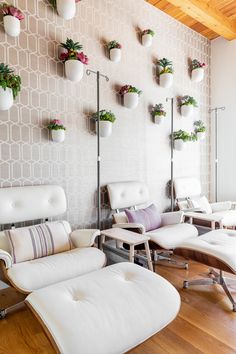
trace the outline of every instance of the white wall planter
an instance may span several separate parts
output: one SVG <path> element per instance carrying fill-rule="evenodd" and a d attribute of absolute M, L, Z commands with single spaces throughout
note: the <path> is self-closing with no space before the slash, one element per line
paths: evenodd
<path fill-rule="evenodd" d="M 190 117 L 193 113 L 193 105 L 182 105 L 180 109 L 181 111 L 181 115 L 185 117 Z"/>
<path fill-rule="evenodd" d="M 102 138 L 109 137 L 112 133 L 112 127 L 113 123 L 109 121 L 100 121 L 99 128 L 100 133 L 100 137 L 104 137 Z M 96 124 L 96 129 L 97 127 L 97 122 Z"/>
<path fill-rule="evenodd" d="M 174 149 L 179 151 L 183 151 L 181 150 L 185 149 L 187 143 L 185 142 L 181 139 L 178 139 L 174 140 Z"/>
<path fill-rule="evenodd" d="M 206 133 L 204 132 L 197 132 L 197 136 L 198 140 L 200 140 L 201 141 L 205 139 Z"/>
<path fill-rule="evenodd" d="M 20 32 L 20 21 L 19 19 L 15 17 L 10 15 L 7 15 L 3 17 L 4 28 L 6 33 L 10 36 L 15 37 L 19 36 Z"/>
<path fill-rule="evenodd" d="M 121 58 L 121 49 L 117 48 L 112 48 L 114 49 L 110 49 L 109 56 L 110 54 L 110 60 L 114 62 L 120 62 Z"/>
<path fill-rule="evenodd" d="M 7 87 L 5 91 L 1 86 L 0 88 L 0 110 L 7 110 L 12 107 L 14 101 L 13 100 L 13 96 L 12 89 Z"/>
<path fill-rule="evenodd" d="M 68 79 L 75 82 L 79 82 L 82 79 L 84 70 L 84 64 L 78 60 L 67 60 L 65 63 L 65 74 L 67 78 Z"/>
<path fill-rule="evenodd" d="M 57 6 L 57 11 L 59 16 L 66 20 L 72 19 L 75 16 L 76 12 L 76 5 L 75 0 L 56 0 Z"/>
<path fill-rule="evenodd" d="M 59 143 L 64 141 L 65 139 L 65 130 L 61 129 L 57 130 L 51 130 L 51 137 L 53 142 L 57 142 Z"/>
<path fill-rule="evenodd" d="M 204 76 L 204 68 L 198 68 L 193 70 L 192 70 L 191 74 L 191 78 L 193 82 L 199 82 L 203 80 Z"/>
<path fill-rule="evenodd" d="M 159 125 L 162 124 L 165 118 L 164 116 L 155 115 L 154 118 L 154 123 Z"/>
<path fill-rule="evenodd" d="M 153 37 L 151 34 L 146 34 L 142 35 L 142 45 L 145 47 L 150 47 L 152 45 Z"/>
<path fill-rule="evenodd" d="M 138 93 L 132 92 L 127 92 L 129 93 L 125 93 L 123 97 L 124 103 L 124 105 L 126 108 L 133 109 L 137 107 L 139 101 L 139 97 Z"/>
<path fill-rule="evenodd" d="M 173 74 L 169 73 L 164 73 L 159 76 L 159 82 L 161 87 L 166 88 L 170 88 L 173 84 Z"/>

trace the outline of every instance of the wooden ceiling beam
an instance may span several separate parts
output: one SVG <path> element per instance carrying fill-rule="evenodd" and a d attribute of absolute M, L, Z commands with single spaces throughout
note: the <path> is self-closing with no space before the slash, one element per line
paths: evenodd
<path fill-rule="evenodd" d="M 226 39 L 231 40 L 236 39 L 236 26 L 235 21 L 230 20 L 225 16 L 218 10 L 210 5 L 211 1 L 201 0 L 168 0 L 168 2 L 175 6 L 185 13 L 204 25 L 213 31 Z M 158 7 L 158 3 L 155 4 L 153 0 L 153 4 Z"/>

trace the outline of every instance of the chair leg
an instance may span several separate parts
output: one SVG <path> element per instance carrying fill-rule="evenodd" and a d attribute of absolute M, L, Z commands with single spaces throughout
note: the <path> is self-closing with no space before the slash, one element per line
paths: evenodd
<path fill-rule="evenodd" d="M 188 269 L 188 263 L 186 262 L 174 260 L 171 256 L 173 253 L 173 251 L 168 251 L 160 252 L 154 251 L 154 264 L 157 265 L 157 264 L 161 265 L 174 266 L 182 269 Z"/>
<path fill-rule="evenodd" d="M 214 270 L 215 269 L 210 269 L 210 270 L 209 274 L 210 278 L 198 279 L 190 281 L 186 280 L 183 283 L 183 288 L 186 289 L 190 286 L 193 285 L 209 285 L 216 284 L 221 285 L 226 294 L 230 301 L 233 306 L 233 311 L 236 312 L 236 302 L 233 297 L 228 288 L 226 281 L 233 281 L 234 284 L 235 282 L 235 280 L 234 279 L 224 278 L 222 269 L 219 273 Z"/>
<path fill-rule="evenodd" d="M 4 319 L 5 318 L 7 314 L 20 308 L 23 307 L 24 303 L 24 301 L 22 301 L 18 303 L 4 309 L 0 309 L 0 320 Z"/>

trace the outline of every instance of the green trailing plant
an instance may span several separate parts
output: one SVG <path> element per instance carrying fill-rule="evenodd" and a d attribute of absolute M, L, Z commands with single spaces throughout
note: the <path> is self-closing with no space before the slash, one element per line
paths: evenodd
<path fill-rule="evenodd" d="M 152 109 L 152 113 L 154 117 L 156 116 L 160 116 L 165 117 L 166 115 L 166 111 L 165 111 L 162 103 L 158 104 L 156 104 Z"/>
<path fill-rule="evenodd" d="M 192 134 L 190 134 L 187 132 L 182 130 L 178 130 L 178 131 L 173 132 L 173 139 L 176 140 L 180 139 L 184 141 L 185 142 L 193 141 L 192 140 Z"/>
<path fill-rule="evenodd" d="M 21 79 L 19 75 L 15 75 L 14 72 L 14 70 L 9 68 L 8 65 L 3 64 L 5 63 L 1 63 L 0 66 L 0 85 L 5 91 L 7 87 L 8 88 L 12 89 L 13 97 L 15 99 L 20 91 L 21 89 Z"/>
<path fill-rule="evenodd" d="M 200 132 L 202 133 L 206 131 L 206 128 L 203 121 L 199 120 L 200 121 L 196 121 L 194 122 L 195 130 L 196 133 L 200 133 Z"/>
<path fill-rule="evenodd" d="M 120 49 L 122 48 L 121 44 L 120 44 L 115 40 L 111 41 L 107 44 L 107 46 L 108 50 L 114 49 L 115 48 Z"/>
<path fill-rule="evenodd" d="M 49 130 L 66 130 L 66 127 L 64 126 L 62 121 L 58 119 L 54 119 L 54 121 L 53 119 L 47 127 Z"/>
<path fill-rule="evenodd" d="M 197 102 L 192 96 L 186 95 L 180 98 L 179 99 L 179 105 L 180 107 L 184 105 L 191 105 L 195 107 L 198 107 Z"/>
<path fill-rule="evenodd" d="M 115 114 L 110 111 L 103 109 L 105 110 L 100 110 L 99 115 L 100 121 L 108 121 L 112 123 L 114 123 L 116 119 Z M 98 118 L 98 114 L 97 112 L 93 114 L 93 117 L 96 121 Z"/>
<path fill-rule="evenodd" d="M 160 75 L 161 75 L 165 73 L 169 73 L 173 74 L 174 70 L 173 71 L 173 66 L 172 61 L 171 61 L 166 58 L 162 58 L 164 59 L 161 59 L 157 61 L 157 66 L 158 64 L 161 68 L 161 70 L 159 74 Z"/>

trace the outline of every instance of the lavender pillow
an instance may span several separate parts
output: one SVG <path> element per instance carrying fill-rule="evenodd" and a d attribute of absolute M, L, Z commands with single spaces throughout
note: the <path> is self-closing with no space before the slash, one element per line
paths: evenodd
<path fill-rule="evenodd" d="M 132 223 L 137 223 L 142 224 L 145 228 L 146 231 L 151 231 L 160 228 L 161 224 L 161 216 L 156 207 L 153 203 L 150 206 L 144 209 L 141 209 L 133 211 L 126 209 L 125 212 L 129 222 Z"/>

